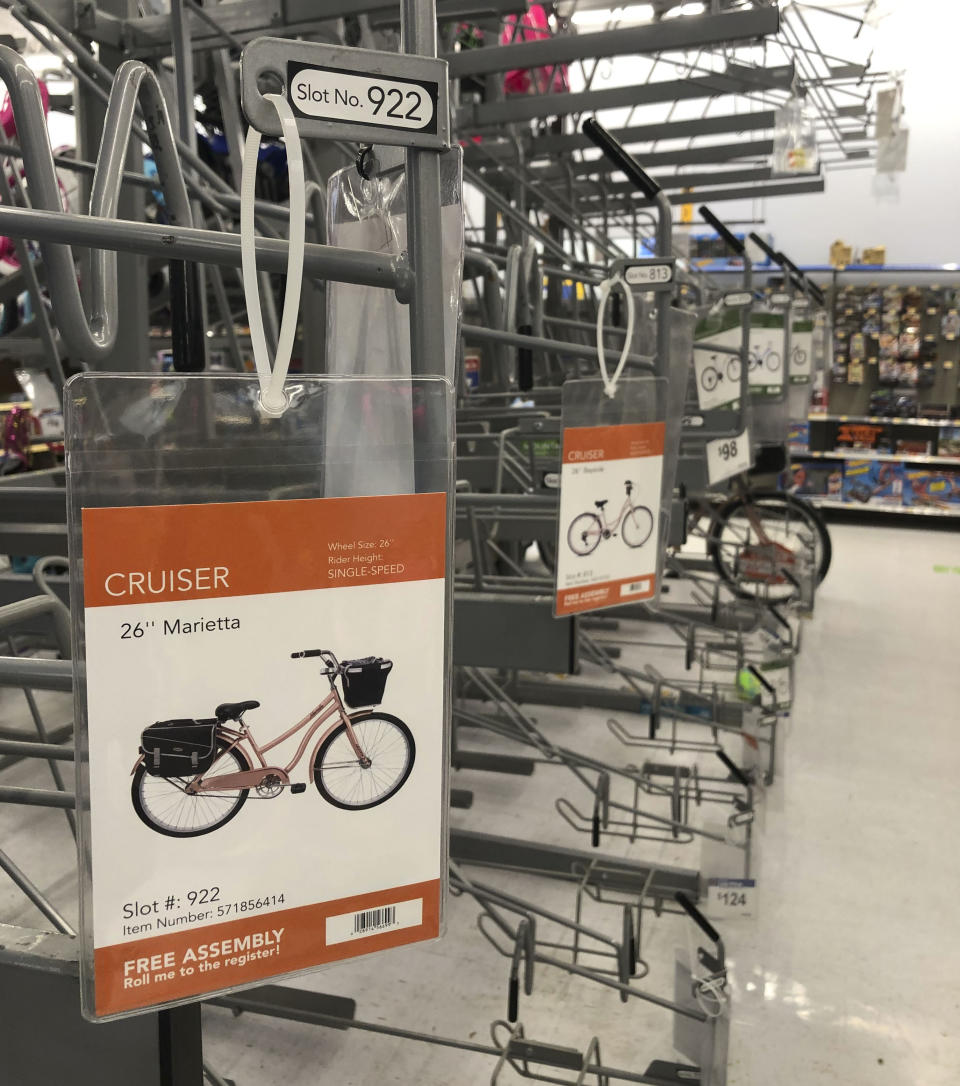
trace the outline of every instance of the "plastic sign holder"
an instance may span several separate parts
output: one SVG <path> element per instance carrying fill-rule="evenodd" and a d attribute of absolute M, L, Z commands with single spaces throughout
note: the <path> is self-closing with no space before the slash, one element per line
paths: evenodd
<path fill-rule="evenodd" d="M 444 150 L 450 147 L 448 62 L 434 58 L 266 37 L 254 40 L 245 47 L 241 61 L 241 88 L 243 109 L 253 128 L 275 137 L 281 134 L 275 111 L 263 94 L 282 90 L 295 114 L 301 136 Z"/>
<path fill-rule="evenodd" d="M 614 396 L 609 396 L 601 379 L 567 380 L 562 389 L 562 442 L 554 612 L 558 617 L 657 598 L 659 594 L 664 520 L 664 459 L 667 440 L 665 418 L 667 382 L 664 378 L 619 378 Z"/>
<path fill-rule="evenodd" d="M 256 376 L 211 374 L 171 377 L 82 374 L 66 385 L 68 518 L 73 606 L 81 875 L 81 994 L 83 1015 L 97 1021 L 209 997 L 440 934 L 445 896 L 451 580 L 452 386 L 445 378 L 297 377 L 283 386 L 289 407 L 275 418 L 261 410 Z M 405 404 L 407 424 L 385 431 L 363 423 L 387 409 L 398 419 Z M 331 417 L 355 423 L 330 429 Z"/>

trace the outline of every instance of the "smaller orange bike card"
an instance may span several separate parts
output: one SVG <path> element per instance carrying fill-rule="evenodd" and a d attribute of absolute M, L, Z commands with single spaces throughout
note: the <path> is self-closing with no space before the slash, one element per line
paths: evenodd
<path fill-rule="evenodd" d="M 564 427 L 563 436 L 556 574 L 555 615 L 562 616 L 651 599 L 656 594 L 665 434 L 664 422 Z"/>
<path fill-rule="evenodd" d="M 444 869 L 446 496 L 443 492 L 383 496 L 82 508 L 89 833 L 84 841 L 91 857 L 92 1003 L 83 1010 L 93 1018 L 106 1018 L 281 977 L 336 961 L 438 936 Z"/>

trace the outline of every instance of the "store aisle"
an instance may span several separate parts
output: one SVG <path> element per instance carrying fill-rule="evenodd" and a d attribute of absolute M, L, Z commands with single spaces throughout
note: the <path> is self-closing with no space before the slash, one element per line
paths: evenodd
<path fill-rule="evenodd" d="M 783 775 L 769 796 L 761 866 L 762 890 L 760 920 L 736 922 L 729 933 L 736 999 L 729 1078 L 731 1086 L 809 1086 L 820 1082 L 859 1086 L 954 1086 L 960 1079 L 960 941 L 956 923 L 960 881 L 960 737 L 957 732 L 960 679 L 956 617 L 960 603 L 960 542 L 953 532 L 832 524 L 835 563 L 821 591 L 798 664 L 797 703 L 785 746 Z"/>

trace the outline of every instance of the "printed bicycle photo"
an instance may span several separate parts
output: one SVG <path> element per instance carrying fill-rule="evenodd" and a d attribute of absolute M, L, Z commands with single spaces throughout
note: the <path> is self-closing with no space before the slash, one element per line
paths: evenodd
<path fill-rule="evenodd" d="M 362 811 L 382 804 L 398 792 L 410 776 L 415 760 L 415 742 L 409 726 L 396 716 L 374 709 L 382 701 L 392 661 L 377 657 L 339 661 L 328 648 L 291 653 L 291 659 L 319 658 L 324 665 L 321 674 L 329 680 L 330 692 L 299 721 L 272 741 L 259 745 L 243 716 L 261 705 L 255 699 L 217 705 L 214 718 L 166 720 L 151 725 L 142 732 L 140 754 L 132 772 L 132 802 L 137 815 L 152 830 L 170 837 L 193 837 L 212 832 L 233 819 L 252 792 L 257 799 L 274 799 L 287 789 L 293 794 L 305 793 L 308 783 L 291 781 L 291 775 L 326 722 L 331 722 L 316 740 L 307 761 L 308 773 L 323 799 L 342 810 Z M 271 765 L 264 756 L 302 730 L 304 734 L 294 755 L 286 766 Z"/>
<path fill-rule="evenodd" d="M 648 541 L 653 530 L 654 520 L 652 510 L 641 504 L 635 504 L 632 499 L 633 483 L 627 479 L 625 483 L 626 498 L 616 519 L 608 522 L 605 511 L 608 499 L 594 501 L 597 512 L 584 512 L 575 517 L 568 528 L 567 537 L 568 544 L 573 553 L 581 557 L 591 554 L 603 539 L 608 539 L 620 535 L 626 545 L 633 548 L 640 548 Z"/>

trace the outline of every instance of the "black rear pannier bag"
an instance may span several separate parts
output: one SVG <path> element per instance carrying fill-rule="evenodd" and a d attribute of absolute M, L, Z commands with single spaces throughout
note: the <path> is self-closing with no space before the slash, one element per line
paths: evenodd
<path fill-rule="evenodd" d="M 357 708 L 379 704 L 383 699 L 387 678 L 393 665 L 392 661 L 377 657 L 343 661 L 342 680 L 345 700 L 350 707 Z"/>
<path fill-rule="evenodd" d="M 193 777 L 208 770 L 215 760 L 216 744 L 215 736 L 217 720 L 178 719 L 154 723 L 143 731 L 140 748 L 144 758 L 145 769 L 149 774 L 164 777 Z"/>

